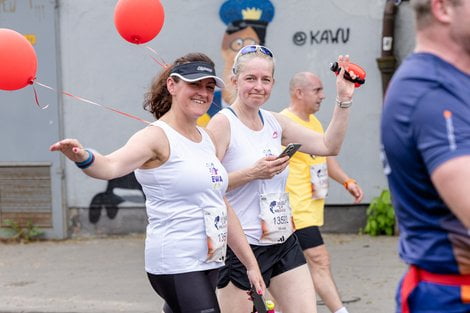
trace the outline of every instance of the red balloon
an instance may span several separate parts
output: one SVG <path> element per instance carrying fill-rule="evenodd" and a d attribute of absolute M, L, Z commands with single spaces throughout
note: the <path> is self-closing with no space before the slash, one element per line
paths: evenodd
<path fill-rule="evenodd" d="M 142 44 L 148 42 L 158 35 L 164 23 L 164 10 L 162 5 L 159 0 L 119 0 L 115 7 L 114 18 L 114 22 L 118 32 L 124 39 L 134 44 Z"/>
<path fill-rule="evenodd" d="M 37 65 L 37 58 L 35 50 L 27 39 L 19 33 L 10 29 L 0 28 L 0 89 L 5 90 L 15 90 L 20 89 L 33 82 L 36 77 Z"/>

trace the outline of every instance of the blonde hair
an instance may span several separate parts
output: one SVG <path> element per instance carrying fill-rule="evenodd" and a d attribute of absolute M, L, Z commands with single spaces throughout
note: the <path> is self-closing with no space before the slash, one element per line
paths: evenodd
<path fill-rule="evenodd" d="M 242 71 L 243 67 L 248 61 L 257 57 L 263 58 L 270 61 L 272 64 L 273 71 L 272 74 L 274 77 L 275 66 L 275 62 L 274 57 L 267 55 L 259 50 L 250 53 L 242 54 L 238 54 L 235 58 L 234 63 L 232 67 L 232 71 L 235 76 L 239 76 L 237 75 Z"/>

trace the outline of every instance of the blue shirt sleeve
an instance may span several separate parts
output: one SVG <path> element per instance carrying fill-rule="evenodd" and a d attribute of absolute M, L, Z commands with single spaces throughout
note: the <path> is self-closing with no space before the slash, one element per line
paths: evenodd
<path fill-rule="evenodd" d="M 419 100 L 411 117 L 411 130 L 416 141 L 416 144 L 419 150 L 430 175 L 440 165 L 451 159 L 465 155 L 470 155 L 470 98 L 465 99 L 461 99 L 443 88 L 438 88 L 426 94 Z"/>

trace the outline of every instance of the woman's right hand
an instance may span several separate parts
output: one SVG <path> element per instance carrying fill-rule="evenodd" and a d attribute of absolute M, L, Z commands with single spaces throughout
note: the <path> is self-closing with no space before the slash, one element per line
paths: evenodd
<path fill-rule="evenodd" d="M 87 151 L 83 147 L 78 140 L 74 139 L 65 139 L 51 145 L 49 149 L 51 151 L 60 151 L 68 158 L 72 161 L 77 162 L 82 162 L 86 160 L 89 156 Z"/>
<path fill-rule="evenodd" d="M 280 158 L 276 156 L 269 156 L 261 159 L 257 161 L 254 165 L 252 169 L 252 175 L 258 179 L 271 179 L 276 175 L 280 173 L 288 166 L 289 162 L 289 157 L 287 156 Z"/>

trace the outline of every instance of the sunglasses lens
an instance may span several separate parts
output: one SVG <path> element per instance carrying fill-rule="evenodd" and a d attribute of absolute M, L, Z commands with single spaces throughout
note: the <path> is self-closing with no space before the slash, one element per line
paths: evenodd
<path fill-rule="evenodd" d="M 264 54 L 272 58 L 273 58 L 273 53 L 267 48 L 263 46 L 255 45 L 248 45 L 250 46 L 246 46 L 240 50 L 240 55 L 244 55 L 252 53 L 256 53 L 258 50 L 262 52 Z"/>
<path fill-rule="evenodd" d="M 261 51 L 266 55 L 271 56 L 269 57 L 273 57 L 273 55 L 271 51 L 265 47 L 261 46 L 260 47 L 260 51 Z"/>
<path fill-rule="evenodd" d="M 256 52 L 257 47 L 255 46 L 257 45 L 248 45 L 250 46 L 246 46 L 240 51 L 241 55 L 243 55 Z"/>

